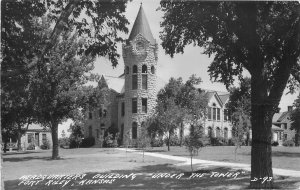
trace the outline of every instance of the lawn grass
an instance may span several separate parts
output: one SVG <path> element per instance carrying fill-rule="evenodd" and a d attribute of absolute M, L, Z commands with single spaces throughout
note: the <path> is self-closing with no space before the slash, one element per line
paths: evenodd
<path fill-rule="evenodd" d="M 13 154 L 9 153 L 3 155 L 3 175 L 6 190 L 27 189 L 33 190 L 48 189 L 244 189 L 248 187 L 250 178 L 250 172 L 234 170 L 230 168 L 209 166 L 204 169 L 200 164 L 193 166 L 195 172 L 209 174 L 202 178 L 188 179 L 191 174 L 190 165 L 181 165 L 181 162 L 149 156 L 145 156 L 145 161 L 143 162 L 142 155 L 135 152 L 128 152 L 112 149 L 91 148 L 81 149 L 60 149 L 61 160 L 51 160 L 51 151 L 47 151 L 29 152 Z M 127 174 L 136 173 L 137 177 L 133 180 L 125 179 L 117 179 L 111 184 L 96 184 L 80 185 L 80 181 L 72 181 L 64 187 L 58 185 L 46 186 L 46 180 L 35 186 L 31 186 L 17 185 L 21 182 L 20 177 L 26 175 L 42 175 L 65 174 L 86 174 L 85 179 L 90 179 L 98 173 L 110 173 Z M 300 178 L 294 178 L 276 176 L 275 185 L 281 189 L 292 189 L 299 188 L 300 184 Z M 232 172 L 242 172 L 237 178 L 213 178 L 209 176 L 211 172 L 217 172 L 221 173 Z M 179 179 L 162 178 L 156 179 L 150 177 L 158 173 L 164 173 L 177 174 L 184 173 L 183 177 Z M 186 154 L 185 150 L 179 147 L 171 147 L 172 153 L 174 150 L 178 154 Z M 149 148 L 153 151 L 161 151 L 164 153 L 163 146 L 162 150 Z"/>
<path fill-rule="evenodd" d="M 227 162 L 240 163 L 251 164 L 251 146 L 243 146 L 237 150 L 237 156 L 235 161 L 234 150 L 235 152 L 235 146 L 208 146 L 200 149 L 199 154 L 193 158 L 206 160 L 219 161 Z M 273 168 L 277 168 L 286 169 L 296 170 L 300 171 L 300 147 L 287 147 L 280 146 L 276 147 L 272 147 L 272 160 Z M 182 147 L 176 146 L 171 146 L 170 151 L 167 151 L 167 147 L 161 147 L 149 148 L 148 151 L 156 151 L 165 154 L 176 156 L 180 156 L 189 157 L 189 153 L 183 145 Z"/>

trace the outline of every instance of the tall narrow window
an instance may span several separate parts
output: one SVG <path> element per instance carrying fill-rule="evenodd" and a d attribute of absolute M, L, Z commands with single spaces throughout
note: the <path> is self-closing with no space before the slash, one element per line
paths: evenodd
<path fill-rule="evenodd" d="M 99 111 L 99 116 L 101 119 L 102 115 L 102 108 L 100 108 Z"/>
<path fill-rule="evenodd" d="M 154 74 L 155 74 L 155 67 L 153 66 L 151 66 L 151 73 Z"/>
<path fill-rule="evenodd" d="M 148 79 L 147 74 L 143 74 L 142 77 L 142 89 L 148 90 L 147 89 L 147 77 Z"/>
<path fill-rule="evenodd" d="M 103 111 L 103 117 L 106 117 L 107 115 L 107 110 L 105 108 Z"/>
<path fill-rule="evenodd" d="M 99 138 L 100 134 L 99 129 L 97 129 L 96 128 L 97 138 Z"/>
<path fill-rule="evenodd" d="M 33 142 L 34 138 L 34 137 L 33 133 L 28 133 L 28 137 L 27 135 L 28 140 L 28 144 L 32 142 Z"/>
<path fill-rule="evenodd" d="M 216 137 L 220 137 L 220 128 L 218 126 L 216 129 Z"/>
<path fill-rule="evenodd" d="M 220 108 L 217 108 L 217 120 L 220 121 Z"/>
<path fill-rule="evenodd" d="M 225 128 L 224 131 L 224 138 L 227 139 L 228 139 L 228 128 Z"/>
<path fill-rule="evenodd" d="M 137 98 L 133 98 L 132 101 L 132 113 L 137 113 Z"/>
<path fill-rule="evenodd" d="M 122 122 L 121 127 L 121 132 L 120 136 L 123 141 L 124 131 L 124 124 Z"/>
<path fill-rule="evenodd" d="M 89 112 L 89 119 L 92 119 L 92 112 Z"/>
<path fill-rule="evenodd" d="M 126 66 L 126 74 L 129 74 L 129 66 Z"/>
<path fill-rule="evenodd" d="M 124 116 L 125 114 L 125 102 L 122 102 L 121 107 L 121 116 Z"/>
<path fill-rule="evenodd" d="M 138 88 L 138 84 L 137 75 L 135 74 L 136 75 L 132 75 L 132 89 L 135 90 Z"/>
<path fill-rule="evenodd" d="M 142 73 L 147 73 L 147 67 L 148 66 L 144 65 L 142 67 Z"/>
<path fill-rule="evenodd" d="M 146 98 L 142 98 L 142 111 L 143 113 L 147 113 L 147 99 Z"/>
<path fill-rule="evenodd" d="M 44 143 L 47 139 L 47 135 L 46 134 L 42 134 L 42 140 Z"/>
<path fill-rule="evenodd" d="M 210 107 L 208 107 L 208 120 L 211 120 L 212 118 L 212 114 L 211 116 L 212 112 L 211 114 L 212 111 L 212 108 Z"/>
<path fill-rule="evenodd" d="M 133 73 L 137 73 L 137 65 L 134 65 L 133 68 Z"/>
<path fill-rule="evenodd" d="M 138 123 L 134 122 L 132 124 L 132 139 L 137 139 L 137 124 Z"/>
<path fill-rule="evenodd" d="M 216 118 L 216 108 L 213 108 L 213 119 L 215 122 Z"/>
<path fill-rule="evenodd" d="M 92 126 L 89 126 L 89 137 L 92 137 Z"/>
<path fill-rule="evenodd" d="M 226 109 L 224 109 L 224 121 L 228 121 L 228 110 Z"/>
<path fill-rule="evenodd" d="M 213 136 L 212 132 L 212 128 L 210 127 L 208 127 L 208 136 L 211 137 Z"/>

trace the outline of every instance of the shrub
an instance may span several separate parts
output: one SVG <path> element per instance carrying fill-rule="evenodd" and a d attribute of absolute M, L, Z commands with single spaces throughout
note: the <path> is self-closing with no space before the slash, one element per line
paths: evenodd
<path fill-rule="evenodd" d="M 46 150 L 46 149 L 50 149 L 50 144 L 49 139 L 48 141 L 47 139 L 43 141 L 43 143 L 40 147 L 41 149 Z"/>
<path fill-rule="evenodd" d="M 113 138 L 113 134 L 109 133 L 107 133 L 106 137 L 104 139 L 103 146 L 106 147 L 113 147 L 113 142 L 114 144 Z"/>
<path fill-rule="evenodd" d="M 164 142 L 162 138 L 154 138 L 152 139 L 150 145 L 151 143 L 151 147 L 162 147 L 164 143 Z"/>
<path fill-rule="evenodd" d="M 70 139 L 66 137 L 62 138 L 60 138 L 59 141 L 59 146 L 62 148 L 69 147 L 70 145 Z"/>
<path fill-rule="evenodd" d="M 292 140 L 287 140 L 283 142 L 283 146 L 287 146 L 290 147 L 295 146 L 295 142 Z"/>
<path fill-rule="evenodd" d="M 170 146 L 180 146 L 180 140 L 177 135 L 173 135 L 170 137 L 170 141 L 169 142 L 170 142 Z M 164 139 L 165 144 L 168 146 L 168 141 L 167 139 Z"/>
<path fill-rule="evenodd" d="M 211 137 L 210 140 L 210 144 L 213 146 L 223 146 L 229 144 L 225 141 L 227 140 L 222 137 Z"/>
<path fill-rule="evenodd" d="M 235 146 L 235 144 L 233 140 L 231 139 L 229 139 L 227 145 L 230 146 Z"/>
<path fill-rule="evenodd" d="M 276 141 L 274 141 L 273 143 L 272 141 L 272 146 L 278 146 L 280 144 Z"/>
<path fill-rule="evenodd" d="M 89 138 L 85 138 L 82 140 L 81 147 L 86 148 L 93 146 L 95 143 L 95 138 L 93 137 L 87 137 Z"/>
<path fill-rule="evenodd" d="M 27 148 L 27 150 L 35 150 L 35 144 L 33 142 L 29 144 Z"/>

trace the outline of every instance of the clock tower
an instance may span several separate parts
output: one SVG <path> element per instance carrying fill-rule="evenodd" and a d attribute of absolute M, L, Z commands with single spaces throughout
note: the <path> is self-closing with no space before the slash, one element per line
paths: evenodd
<path fill-rule="evenodd" d="M 156 87 L 157 79 L 156 73 L 157 65 L 157 44 L 152 34 L 146 17 L 142 5 L 141 5 L 137 16 L 127 42 L 122 46 L 125 69 L 124 71 L 125 77 L 125 85 L 124 100 L 125 104 L 124 133 L 123 140 L 130 140 L 134 145 L 139 135 L 145 119 L 153 113 L 156 103 L 156 99 L 157 91 Z"/>

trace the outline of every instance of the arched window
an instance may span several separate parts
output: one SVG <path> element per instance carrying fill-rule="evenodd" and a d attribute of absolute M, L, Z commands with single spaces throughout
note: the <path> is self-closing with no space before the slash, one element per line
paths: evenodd
<path fill-rule="evenodd" d="M 89 137 L 92 137 L 92 126 L 89 126 Z"/>
<path fill-rule="evenodd" d="M 210 127 L 208 127 L 208 136 L 211 137 L 213 136 L 212 132 L 212 128 Z"/>
<path fill-rule="evenodd" d="M 228 139 L 228 128 L 225 128 L 224 131 L 224 138 L 227 139 Z"/>
<path fill-rule="evenodd" d="M 147 90 L 148 83 L 147 82 L 148 78 L 147 74 L 142 74 L 142 89 Z"/>
<path fill-rule="evenodd" d="M 147 67 L 148 66 L 144 65 L 142 67 L 142 73 L 147 73 Z"/>
<path fill-rule="evenodd" d="M 134 65 L 133 68 L 132 83 L 132 89 L 134 90 L 138 88 L 138 82 L 137 69 L 137 65 Z"/>
<path fill-rule="evenodd" d="M 199 129 L 202 134 L 204 134 L 204 130 L 203 126 L 200 126 Z"/>
<path fill-rule="evenodd" d="M 220 128 L 218 126 L 216 129 L 216 137 L 220 137 Z"/>
<path fill-rule="evenodd" d="M 133 73 L 137 73 L 137 65 L 134 65 L 133 68 Z"/>
<path fill-rule="evenodd" d="M 151 66 L 151 73 L 154 74 L 155 74 L 155 67 L 153 66 Z"/>
<path fill-rule="evenodd" d="M 121 142 L 123 140 L 124 132 L 124 124 L 122 122 L 121 127 L 121 135 L 120 133 Z"/>
<path fill-rule="evenodd" d="M 129 70 L 130 70 L 128 65 L 127 67 L 126 65 L 126 74 L 129 74 Z"/>
<path fill-rule="evenodd" d="M 138 123 L 134 122 L 132 124 L 132 139 L 137 139 L 137 124 Z"/>

